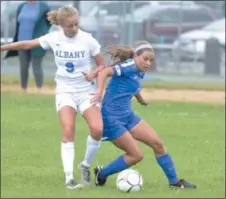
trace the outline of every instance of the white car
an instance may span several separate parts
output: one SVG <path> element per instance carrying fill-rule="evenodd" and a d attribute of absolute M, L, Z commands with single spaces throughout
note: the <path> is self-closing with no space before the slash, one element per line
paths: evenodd
<path fill-rule="evenodd" d="M 177 5 L 188 6 L 192 6 L 196 5 L 195 1 L 151 1 L 148 3 L 152 6 L 168 6 Z"/>
<path fill-rule="evenodd" d="M 220 45 L 222 48 L 222 53 L 225 53 L 225 18 L 223 18 L 210 23 L 210 24 L 200 29 L 187 32 L 181 35 L 178 39 L 174 41 L 173 46 L 173 53 L 172 51 L 173 56 L 178 58 L 178 57 L 190 60 L 203 60 L 205 52 L 206 42 L 208 39 L 213 38 L 217 39 L 219 41 Z"/>

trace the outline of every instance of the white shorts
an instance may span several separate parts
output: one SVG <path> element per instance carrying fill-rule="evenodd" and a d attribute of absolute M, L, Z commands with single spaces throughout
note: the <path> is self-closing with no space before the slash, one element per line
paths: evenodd
<path fill-rule="evenodd" d="M 63 107 L 65 106 L 69 106 L 73 108 L 77 111 L 79 111 L 82 116 L 84 112 L 84 111 L 94 105 L 89 101 L 91 100 L 93 96 L 88 93 L 79 93 L 81 94 L 73 93 L 58 93 L 60 94 L 56 94 L 55 100 L 56 104 L 56 108 L 57 112 Z M 100 107 L 99 103 L 98 105 L 97 103 L 96 106 Z"/>

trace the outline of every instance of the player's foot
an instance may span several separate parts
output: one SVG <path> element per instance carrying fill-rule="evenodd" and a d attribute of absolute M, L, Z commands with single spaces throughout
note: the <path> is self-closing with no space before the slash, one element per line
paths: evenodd
<path fill-rule="evenodd" d="M 181 179 L 177 182 L 178 183 L 168 185 L 172 188 L 186 188 L 195 189 L 197 186 L 196 185 L 186 181 L 187 180 Z"/>
<path fill-rule="evenodd" d="M 101 186 L 105 185 L 106 181 L 107 181 L 107 178 L 102 178 L 100 177 L 100 173 L 102 168 L 99 166 L 97 166 L 94 170 L 95 178 L 95 182 L 96 186 Z"/>
<path fill-rule="evenodd" d="M 81 163 L 78 165 L 78 167 L 81 171 L 81 184 L 82 182 L 85 186 L 86 185 L 90 184 L 91 181 L 90 176 L 90 168 L 86 166 Z"/>
<path fill-rule="evenodd" d="M 84 186 L 75 182 L 77 181 L 73 180 L 75 179 L 70 179 L 66 184 L 66 188 L 71 190 L 76 189 L 82 188 Z"/>

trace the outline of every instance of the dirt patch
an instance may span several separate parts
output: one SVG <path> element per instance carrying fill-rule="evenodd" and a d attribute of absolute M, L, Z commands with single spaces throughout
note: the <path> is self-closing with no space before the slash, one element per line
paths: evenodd
<path fill-rule="evenodd" d="M 146 89 L 142 89 L 142 93 L 147 100 L 175 101 L 188 102 L 199 102 L 208 103 L 221 104 L 225 104 L 225 92 L 223 91 L 214 91 L 194 90 L 177 90 L 157 89 L 148 89 L 144 88 Z M 37 88 L 32 87 L 28 89 L 27 93 L 31 93 L 36 94 L 34 93 L 40 94 L 44 94 L 48 95 L 50 94 L 54 94 L 54 88 L 48 87 L 42 88 L 44 89 L 40 92 L 35 89 Z M 4 91 L 21 92 L 21 90 L 19 86 L 15 85 L 1 85 L 1 92 Z"/>
<path fill-rule="evenodd" d="M 223 91 L 215 91 L 195 90 L 176 90 L 156 89 L 143 89 L 142 92 L 144 96 L 146 99 L 155 100 L 166 100 L 173 101 L 192 102 L 197 102 L 210 103 L 221 104 L 225 104 L 225 92 Z"/>
<path fill-rule="evenodd" d="M 29 93 L 32 94 L 40 94 L 47 95 L 54 94 L 54 90 L 55 92 L 54 88 L 48 87 L 43 88 L 41 91 L 39 91 L 34 87 L 29 87 L 27 90 L 28 95 Z M 21 90 L 20 86 L 16 85 L 6 85 L 2 84 L 1 87 L 1 92 L 5 91 L 16 92 L 25 92 Z"/>

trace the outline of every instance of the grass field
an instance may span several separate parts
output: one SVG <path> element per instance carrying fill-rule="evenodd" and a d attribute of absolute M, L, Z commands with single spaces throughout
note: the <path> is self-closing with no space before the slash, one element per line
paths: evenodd
<path fill-rule="evenodd" d="M 120 192 L 116 189 L 115 182 L 116 176 L 112 176 L 105 187 L 97 188 L 92 184 L 88 189 L 70 191 L 65 189 L 64 184 L 64 179 L 60 156 L 60 142 L 61 134 L 59 125 L 55 110 L 54 95 L 27 95 L 19 93 L 2 92 L 1 99 L 1 198 L 8 198 L 102 198 L 118 197 L 133 198 L 211 198 L 221 198 L 225 197 L 225 106 L 193 103 L 153 102 L 147 107 L 142 107 L 134 102 L 134 109 L 159 132 L 168 149 L 173 157 L 180 176 L 185 178 L 197 184 L 199 189 L 193 190 L 169 190 L 167 181 L 161 170 L 156 163 L 151 150 L 145 146 L 141 145 L 145 155 L 144 160 L 134 168 L 140 171 L 144 178 L 144 186 L 142 191 L 138 193 L 125 194 Z M 76 153 L 75 174 L 78 179 L 79 173 L 77 168 L 77 164 L 83 157 L 85 150 L 84 150 L 88 130 L 84 121 L 81 117 L 77 117 Z M 93 167 L 98 164 L 105 165 L 113 158 L 117 157 L 120 153 L 109 143 L 103 143 L 93 163 Z"/>

